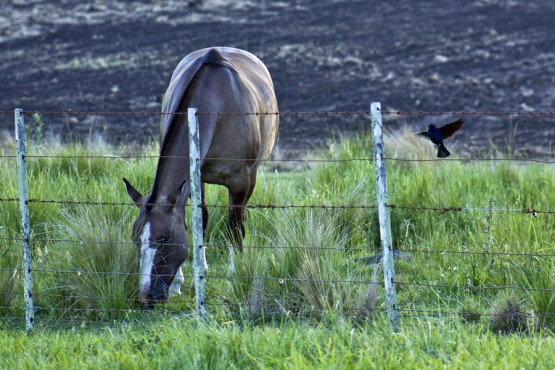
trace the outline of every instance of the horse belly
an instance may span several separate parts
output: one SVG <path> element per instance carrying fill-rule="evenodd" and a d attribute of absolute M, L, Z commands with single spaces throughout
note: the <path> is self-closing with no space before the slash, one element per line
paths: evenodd
<path fill-rule="evenodd" d="M 217 163 L 203 165 L 201 172 L 201 180 L 206 183 L 225 186 L 229 188 L 242 179 L 249 182 L 251 170 L 256 170 L 252 164 L 248 165 L 245 163 L 237 163 L 237 161 L 222 160 Z"/>

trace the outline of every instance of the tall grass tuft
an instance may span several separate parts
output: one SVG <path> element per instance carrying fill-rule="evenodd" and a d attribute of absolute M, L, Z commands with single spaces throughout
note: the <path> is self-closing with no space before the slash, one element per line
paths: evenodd
<path fill-rule="evenodd" d="M 0 202 L 0 316 L 6 316 L 19 315 L 23 312 L 22 309 L 15 307 L 22 307 L 23 297 L 22 288 L 21 259 L 21 253 L 19 206 L 18 202 L 9 200 L 8 199 L 18 199 L 18 192 L 17 183 L 13 180 L 17 178 L 15 158 L 0 158 L 0 198 L 7 199 Z M 3 134 L 0 138 L 0 155 L 11 155 L 15 150 L 15 142 L 14 138 L 7 134 Z"/>
<path fill-rule="evenodd" d="M 523 287 L 528 290 L 527 299 L 527 303 L 533 310 L 537 319 L 537 323 L 541 329 L 555 329 L 555 296 L 553 293 L 555 290 L 555 277 L 553 273 L 555 267 L 555 263 L 552 259 L 544 260 L 537 258 L 532 258 L 530 262 L 519 267 L 515 276 L 515 284 Z"/>
<path fill-rule="evenodd" d="M 512 297 L 502 297 L 495 301 L 492 311 L 489 327 L 493 332 L 500 334 L 524 333 L 528 331 L 528 319 L 529 315 L 526 312 L 522 302 Z"/>
<path fill-rule="evenodd" d="M 21 283 L 21 277 L 19 273 L 20 269 L 20 263 L 21 247 L 15 241 L 17 240 L 10 233 L 4 232 L 4 228 L 0 226 L 0 314 L 1 316 L 14 314 L 21 310 L 16 309 L 16 304 L 22 302 Z"/>
<path fill-rule="evenodd" d="M 348 233 L 341 228 L 340 215 L 331 211 L 310 209 L 297 211 L 283 210 L 287 215 L 278 216 L 275 233 L 267 234 L 260 233 L 255 229 L 253 238 L 260 241 L 261 245 L 273 247 L 269 249 L 247 248 L 237 259 L 236 278 L 230 282 L 237 304 L 246 303 L 249 314 L 308 314 L 318 316 L 325 310 L 358 311 L 353 309 L 375 304 L 374 299 L 370 302 L 369 298 L 372 294 L 364 295 L 365 290 L 358 285 L 354 286 L 348 281 L 363 279 L 362 268 L 354 262 L 354 256 L 348 259 L 350 242 Z"/>
<path fill-rule="evenodd" d="M 61 241 L 50 248 L 52 256 L 47 265 L 54 271 L 69 271 L 56 276 L 52 288 L 42 287 L 44 289 L 59 293 L 54 305 L 58 311 L 81 309 L 92 316 L 103 318 L 114 318 L 122 316 L 122 310 L 136 307 L 138 292 L 138 251 L 125 237 L 128 233 L 127 229 L 131 219 L 128 209 L 119 213 L 121 218 L 117 220 L 113 218 L 114 213 L 107 213 L 102 208 L 79 207 L 75 210 L 62 210 L 62 220 L 58 226 Z"/>

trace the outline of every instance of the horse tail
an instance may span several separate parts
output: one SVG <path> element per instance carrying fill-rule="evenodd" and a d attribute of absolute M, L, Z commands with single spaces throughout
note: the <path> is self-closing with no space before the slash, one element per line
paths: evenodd
<path fill-rule="evenodd" d="M 227 68 L 236 72 L 238 71 L 233 64 L 223 56 L 219 50 L 215 48 L 211 48 L 208 52 L 203 58 L 202 66 L 211 64 Z"/>

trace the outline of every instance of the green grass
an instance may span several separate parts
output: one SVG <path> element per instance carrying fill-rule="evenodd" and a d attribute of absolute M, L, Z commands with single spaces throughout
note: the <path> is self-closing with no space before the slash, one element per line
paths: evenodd
<path fill-rule="evenodd" d="M 231 322 L 201 324 L 189 317 L 166 317 L 162 319 L 158 315 L 149 322 L 68 329 L 38 329 L 34 335 L 28 336 L 19 330 L 15 332 L 4 329 L 0 341 L 0 368 L 165 368 L 224 369 L 232 368 L 322 369 L 366 369 L 370 368 L 411 369 L 434 368 L 507 368 L 513 369 L 552 368 L 555 361 L 555 340 L 550 336 L 499 336 L 479 326 L 461 324 L 453 320 L 433 321 L 408 321 L 403 324 L 400 333 L 391 334 L 386 323 L 379 320 L 362 326 L 356 325 L 342 318 L 331 315 L 319 324 L 290 321 L 260 325 L 241 325 Z"/>
<path fill-rule="evenodd" d="M 181 295 L 147 313 L 137 304 L 137 252 L 128 239 L 137 210 L 128 198 L 121 177 L 126 177 L 144 194 L 149 190 L 157 159 L 28 158 L 30 194 L 32 199 L 127 203 L 113 206 L 31 203 L 35 301 L 37 308 L 37 333 L 27 338 L 20 320 L 8 318 L 23 315 L 19 236 L 18 203 L 0 201 L 0 290 L 1 341 L 0 368 L 29 367 L 66 367 L 323 368 L 397 368 L 554 367 L 552 331 L 555 326 L 554 257 L 528 254 L 554 254 L 555 219 L 552 215 L 491 211 L 487 208 L 551 210 L 555 199 L 555 176 L 550 165 L 491 161 L 387 162 L 390 203 L 398 206 L 467 207 L 473 210 L 461 212 L 440 212 L 393 208 L 391 214 L 394 248 L 411 252 L 412 258 L 395 260 L 398 302 L 402 314 L 399 334 L 391 334 L 383 316 L 384 301 L 381 269 L 359 261 L 380 251 L 376 209 L 368 208 L 322 209 L 300 208 L 248 210 L 246 248 L 235 256 L 236 273 L 228 271 L 229 253 L 225 236 L 225 208 L 212 208 L 207 234 L 209 271 L 208 294 L 209 323 L 200 325 L 194 317 L 194 294 L 188 277 Z M 375 205 L 375 185 L 372 161 L 354 161 L 337 163 L 311 163 L 308 168 L 285 171 L 262 169 L 251 204 L 300 205 Z M 62 146 L 42 137 L 40 145 L 32 145 L 32 154 L 52 156 L 127 154 L 131 149 L 94 142 Z M 334 141 L 328 148 L 310 156 L 333 159 L 368 158 L 371 154 L 371 142 L 366 136 Z M 387 157 L 434 158 L 433 148 L 420 142 L 412 135 L 404 133 L 386 138 Z M 0 198 L 17 198 L 15 159 L 0 159 L 0 174 L 3 179 Z M 225 205 L 228 199 L 224 188 L 208 187 L 208 204 Z M 143 154 L 156 156 L 157 148 L 153 145 L 143 149 Z M 3 146 L 4 155 L 13 153 L 13 141 Z M 503 157 L 495 149 L 482 156 Z M 193 273 L 189 262 L 184 270 L 186 277 Z"/>

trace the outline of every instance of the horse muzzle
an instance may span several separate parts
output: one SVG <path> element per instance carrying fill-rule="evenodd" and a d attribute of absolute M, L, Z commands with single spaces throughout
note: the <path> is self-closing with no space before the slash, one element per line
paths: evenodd
<path fill-rule="evenodd" d="M 143 292 L 141 295 L 141 302 L 145 304 L 148 308 L 152 308 L 156 303 L 163 303 L 168 301 L 169 295 L 169 288 L 167 284 L 160 278 L 154 279 L 149 292 Z"/>

